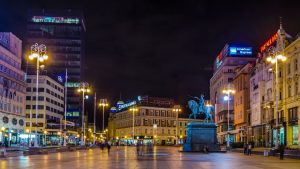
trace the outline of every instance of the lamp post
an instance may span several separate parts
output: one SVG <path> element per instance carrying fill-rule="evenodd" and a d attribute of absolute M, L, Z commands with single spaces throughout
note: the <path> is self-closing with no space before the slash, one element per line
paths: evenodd
<path fill-rule="evenodd" d="M 96 91 L 94 94 L 94 124 L 93 128 L 94 126 L 93 137 L 93 143 L 95 146 L 96 136 L 96 123 L 95 125 L 96 121 L 96 106 L 97 102 Z"/>
<path fill-rule="evenodd" d="M 275 107 L 276 117 L 276 121 L 275 138 L 275 148 L 277 149 L 279 145 L 278 130 L 278 118 L 279 120 L 278 105 L 279 100 L 278 96 L 279 94 L 278 73 L 278 61 L 282 61 L 282 62 L 286 61 L 287 58 L 284 56 L 280 54 L 277 53 L 279 53 L 276 48 L 272 47 L 268 49 L 270 55 L 271 56 L 267 57 L 267 62 L 272 63 L 270 64 L 275 64 L 275 95 L 276 103 Z"/>
<path fill-rule="evenodd" d="M 228 124 L 227 128 L 228 126 L 227 131 L 227 148 L 228 148 L 230 147 L 229 134 L 230 118 L 230 109 L 229 111 L 230 107 L 230 94 L 234 94 L 235 92 L 235 90 L 234 89 L 226 88 L 228 89 L 224 89 L 223 92 L 225 94 L 227 94 L 227 99 L 228 103 L 227 107 L 228 105 L 228 109 L 227 120 Z"/>
<path fill-rule="evenodd" d="M 101 107 L 102 107 L 103 118 L 102 127 L 103 134 L 105 132 L 104 129 L 105 131 L 104 126 L 104 111 L 106 106 L 107 108 L 108 104 L 106 99 L 101 99 L 99 105 Z"/>
<path fill-rule="evenodd" d="M 48 59 L 48 55 L 46 53 L 46 47 L 44 44 L 40 44 L 36 43 L 35 44 L 31 46 L 31 54 L 29 55 L 29 59 L 31 60 L 36 59 L 36 108 L 36 116 L 35 114 L 36 119 L 35 130 L 35 134 L 34 147 L 38 147 L 37 131 L 38 129 L 38 99 L 39 93 L 38 95 L 39 80 L 39 76 L 40 62 L 43 62 Z M 32 123 L 31 120 L 30 123 Z"/>
<path fill-rule="evenodd" d="M 174 106 L 173 110 L 171 111 L 176 112 L 176 134 L 175 138 L 176 142 L 176 146 L 178 143 L 178 112 L 181 112 L 181 109 L 179 105 L 175 105 L 177 106 Z"/>
<path fill-rule="evenodd" d="M 82 92 L 82 134 L 81 141 L 81 145 L 85 145 L 85 126 L 84 122 L 85 124 L 84 117 L 84 107 L 85 93 L 89 93 L 90 92 L 89 85 L 89 84 L 85 82 L 81 82 L 83 83 L 80 83 L 80 89 L 79 87 L 78 92 Z"/>
<path fill-rule="evenodd" d="M 45 147 L 47 145 L 46 142 L 46 137 L 48 132 L 45 130 L 44 132 L 45 138 L 44 136 L 44 141 Z"/>
<path fill-rule="evenodd" d="M 66 139 L 67 131 L 66 127 L 67 119 L 66 120 L 67 116 L 67 89 L 68 85 L 67 87 L 68 79 L 68 75 L 67 70 L 66 68 L 65 77 L 65 86 L 64 84 L 65 88 L 65 92 L 64 103 L 65 104 L 64 109 L 64 133 L 63 146 L 66 146 Z"/>
<path fill-rule="evenodd" d="M 132 133 L 133 137 L 133 140 L 135 140 L 134 136 L 135 138 L 135 128 L 134 130 L 135 124 L 135 112 L 139 111 L 138 110 L 138 108 L 134 107 L 130 108 L 129 111 L 131 111 L 133 114 L 133 122 L 132 126 L 133 124 L 133 129 Z"/>

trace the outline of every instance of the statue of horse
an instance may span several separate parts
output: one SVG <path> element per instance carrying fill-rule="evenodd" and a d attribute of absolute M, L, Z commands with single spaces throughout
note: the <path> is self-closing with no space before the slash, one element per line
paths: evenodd
<path fill-rule="evenodd" d="M 190 119 L 193 115 L 194 117 L 195 120 L 197 116 L 199 114 L 205 114 L 205 117 L 204 122 L 212 122 L 212 114 L 214 114 L 214 110 L 215 111 L 213 106 L 206 106 L 205 103 L 204 97 L 202 94 L 200 98 L 194 97 L 195 98 L 199 100 L 199 104 L 194 100 L 190 100 L 188 101 L 188 105 L 192 112 L 189 116 Z"/>

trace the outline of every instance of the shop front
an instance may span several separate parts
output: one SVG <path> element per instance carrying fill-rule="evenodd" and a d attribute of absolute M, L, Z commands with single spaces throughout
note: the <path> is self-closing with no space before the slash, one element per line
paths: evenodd
<path fill-rule="evenodd" d="M 278 130 L 278 141 L 279 145 L 284 144 L 282 145 L 286 145 L 286 132 L 284 127 L 280 127 Z M 274 146 L 275 144 L 276 146 L 275 142 L 276 144 L 276 129 L 272 129 L 273 136 L 272 140 L 274 141 L 272 142 Z"/>

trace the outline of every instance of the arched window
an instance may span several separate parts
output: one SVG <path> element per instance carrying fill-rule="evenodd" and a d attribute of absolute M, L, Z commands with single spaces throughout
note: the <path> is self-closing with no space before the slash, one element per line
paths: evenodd
<path fill-rule="evenodd" d="M 298 88 L 298 82 L 295 82 L 295 95 L 298 95 L 299 90 L 298 92 L 299 89 Z"/>
<path fill-rule="evenodd" d="M 291 85 L 288 85 L 288 97 L 291 97 Z"/>

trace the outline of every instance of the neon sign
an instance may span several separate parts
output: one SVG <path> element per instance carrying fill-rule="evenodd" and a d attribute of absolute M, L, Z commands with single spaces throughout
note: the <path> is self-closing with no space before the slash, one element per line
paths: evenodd
<path fill-rule="evenodd" d="M 275 43 L 278 38 L 278 34 L 277 33 L 275 34 L 263 44 L 260 48 L 260 52 L 263 52 L 264 51 L 273 44 Z"/>
<path fill-rule="evenodd" d="M 252 47 L 230 47 L 229 50 L 229 54 L 232 55 L 252 55 Z"/>
<path fill-rule="evenodd" d="M 137 102 L 135 101 L 134 101 L 124 104 L 118 106 L 118 108 L 119 110 L 132 106 L 137 104 Z"/>
<path fill-rule="evenodd" d="M 73 82 L 69 82 L 65 84 L 65 87 L 72 88 L 79 88 L 80 87 L 80 83 Z"/>
<path fill-rule="evenodd" d="M 33 22 L 42 23 L 56 23 L 71 24 L 79 24 L 80 20 L 79 18 L 71 18 L 57 17 L 41 16 L 33 16 L 32 19 Z"/>

